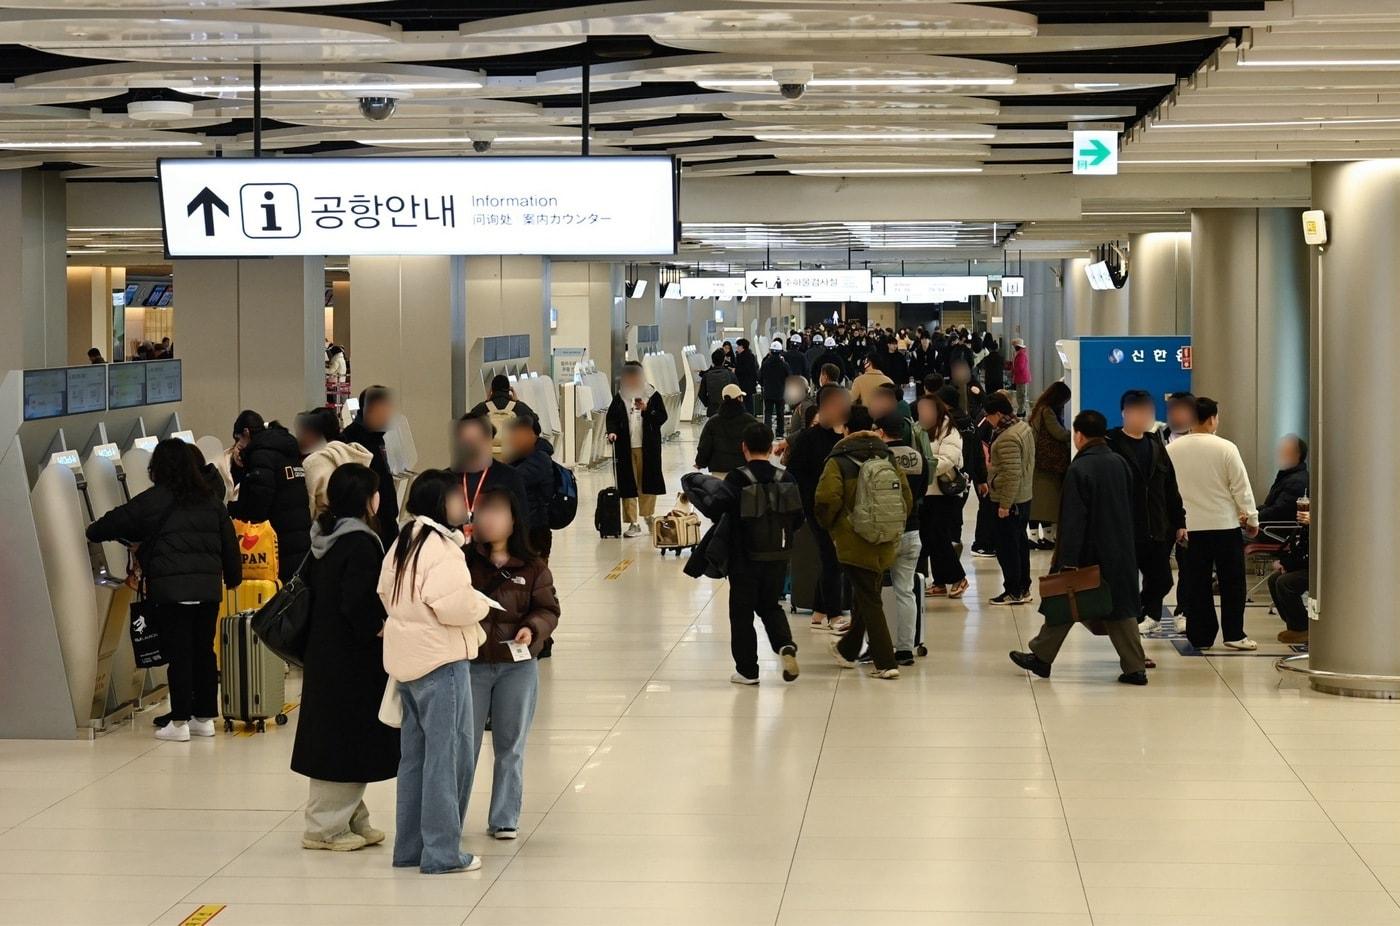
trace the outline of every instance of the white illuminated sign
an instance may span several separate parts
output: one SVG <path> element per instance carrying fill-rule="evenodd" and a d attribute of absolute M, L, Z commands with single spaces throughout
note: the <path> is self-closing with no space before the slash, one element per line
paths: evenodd
<path fill-rule="evenodd" d="M 1119 171 L 1119 137 L 1117 131 L 1089 130 L 1075 130 L 1073 134 L 1073 175 L 1117 175 Z"/>
<path fill-rule="evenodd" d="M 1111 290 L 1116 289 L 1113 279 L 1106 262 L 1101 261 L 1088 264 L 1084 269 L 1092 290 Z"/>
<path fill-rule="evenodd" d="M 1024 297 L 1025 281 L 1024 277 L 1018 276 L 1004 276 L 1001 281 L 1001 292 L 1004 297 Z"/>
<path fill-rule="evenodd" d="M 890 276 L 884 278 L 884 294 L 892 301 L 914 303 L 967 302 L 971 296 L 982 296 L 988 293 L 988 278 L 984 276 L 912 276 L 898 277 Z"/>
<path fill-rule="evenodd" d="M 766 270 L 746 272 L 744 279 L 745 291 L 747 295 L 784 295 L 839 298 L 854 293 L 869 293 L 872 289 L 872 276 L 870 270 Z"/>
<path fill-rule="evenodd" d="M 687 277 L 680 280 L 679 285 L 682 296 L 688 298 L 708 298 L 733 299 L 745 296 L 745 277 Z"/>
<path fill-rule="evenodd" d="M 289 255 L 669 255 L 675 253 L 677 229 L 674 161 L 668 156 L 567 157 L 163 159 L 159 165 L 161 205 L 167 252 L 172 257 L 253 257 Z"/>

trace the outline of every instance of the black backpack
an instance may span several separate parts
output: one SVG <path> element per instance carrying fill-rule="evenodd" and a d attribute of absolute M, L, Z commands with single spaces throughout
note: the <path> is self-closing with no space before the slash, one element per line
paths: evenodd
<path fill-rule="evenodd" d="M 799 516 L 803 510 L 799 487 L 794 480 L 780 478 L 761 483 L 746 465 L 738 470 L 750 483 L 740 489 L 738 506 L 739 524 L 742 535 L 744 556 L 755 561 L 780 561 L 790 557 L 793 535 Z"/>
<path fill-rule="evenodd" d="M 549 502 L 548 511 L 549 529 L 554 530 L 561 530 L 569 526 L 575 518 L 578 505 L 578 485 L 573 471 L 556 462 L 552 462 L 554 473 L 554 489 Z"/>

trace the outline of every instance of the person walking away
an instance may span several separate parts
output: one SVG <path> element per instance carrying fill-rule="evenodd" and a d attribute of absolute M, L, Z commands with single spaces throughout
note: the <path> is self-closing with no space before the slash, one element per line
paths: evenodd
<path fill-rule="evenodd" d="M 892 433 L 869 431 L 851 433 L 835 446 L 823 469 L 814 500 L 817 520 L 831 535 L 839 562 L 852 588 L 852 618 L 844 636 L 832 639 L 831 650 L 837 665 L 844 668 L 854 667 L 867 635 L 874 664 L 871 677 L 897 680 L 899 673 L 881 597 L 882 574 L 894 565 L 912 504 L 910 485 L 896 466 L 884 438 L 898 438 L 899 421 L 886 421 Z"/>
<path fill-rule="evenodd" d="M 359 407 L 353 420 L 342 432 L 340 439 L 347 443 L 359 445 L 371 454 L 370 466 L 378 476 L 380 501 L 376 519 L 381 540 L 386 548 L 394 541 L 398 532 L 399 504 L 393 470 L 389 464 L 385 435 L 392 423 L 397 410 L 396 400 L 391 390 L 384 386 L 372 385 L 359 393 Z"/>
<path fill-rule="evenodd" d="M 641 517 L 649 523 L 654 516 L 656 497 L 667 493 L 662 464 L 662 426 L 669 418 L 661 394 L 647 383 L 640 362 L 630 361 L 623 367 L 619 388 L 607 412 L 606 425 L 609 442 L 613 445 L 616 483 L 623 505 L 623 519 L 628 525 L 624 532 L 626 538 L 642 535 Z"/>
<path fill-rule="evenodd" d="M 725 482 L 733 488 L 734 501 L 731 513 L 735 525 L 728 566 L 731 652 L 736 669 L 729 680 L 738 685 L 757 685 L 760 679 L 754 618 L 760 619 L 772 649 L 781 659 L 783 681 L 792 682 L 799 676 L 797 652 L 786 613 L 780 604 L 792 545 L 792 537 L 803 518 L 799 487 L 793 477 L 770 463 L 773 446 L 773 432 L 766 425 L 755 422 L 746 427 L 741 437 L 743 464 L 725 475 Z"/>
<path fill-rule="evenodd" d="M 1010 402 L 999 392 L 988 399 L 986 419 L 993 429 L 988 470 L 988 496 L 997 507 L 995 528 L 996 554 L 1003 575 L 1004 591 L 989 601 L 996 605 L 1023 604 L 1030 600 L 1029 539 L 1026 532 L 1035 461 L 1035 440 L 1030 427 L 1012 413 Z"/>
<path fill-rule="evenodd" d="M 1128 464 L 1106 445 L 1107 420 L 1099 411 L 1087 410 L 1074 417 L 1074 442 L 1078 452 L 1066 473 L 1060 517 L 1061 530 L 1054 570 L 1097 566 L 1112 598 L 1112 612 L 1102 621 L 1120 659 L 1120 684 L 1147 685 L 1146 660 L 1135 621 L 1140 609 L 1134 547 L 1132 487 L 1134 481 Z M 1028 652 L 1010 652 L 1010 659 L 1018 666 L 1042 678 L 1049 677 L 1053 663 L 1074 622 L 1045 624 L 1030 642 Z"/>
<path fill-rule="evenodd" d="M 924 451 L 904 438 L 900 432 L 907 421 L 894 414 L 887 414 L 877 420 L 877 425 L 891 453 L 896 467 L 905 478 L 910 492 L 911 502 L 890 574 L 896 607 L 893 635 L 894 656 L 898 666 L 912 666 L 915 662 L 915 647 L 918 642 L 918 611 L 923 588 L 916 586 L 916 577 L 922 550 L 921 533 L 922 506 L 926 498 L 930 481 L 930 462 Z"/>
<path fill-rule="evenodd" d="M 980 366 L 982 383 L 988 392 L 999 391 L 1005 387 L 1006 364 L 999 342 L 989 331 L 984 337 L 983 344 L 986 354 Z"/>
<path fill-rule="evenodd" d="M 927 435 L 933 471 L 928 478 L 925 494 L 919 509 L 919 527 L 925 571 L 933 580 L 926 593 L 931 597 L 961 598 L 966 592 L 968 583 L 954 546 L 960 533 L 961 522 L 960 511 L 966 500 L 966 488 L 960 493 L 948 494 L 944 487 L 951 487 L 960 475 L 964 464 L 963 437 L 949 408 L 936 394 L 919 397 L 916 406 L 920 429 Z"/>
<path fill-rule="evenodd" d="M 555 470 L 552 444 L 546 439 L 537 435 L 532 422 L 524 418 L 517 418 L 507 426 L 505 458 L 520 477 L 527 502 L 524 518 L 527 536 L 532 550 L 542 559 L 547 562 L 552 549 L 552 535 L 549 523 L 550 506 L 555 492 Z"/>
<path fill-rule="evenodd" d="M 815 496 L 828 456 L 845 435 L 851 409 L 849 393 L 840 385 L 828 385 L 819 390 L 817 397 L 817 410 L 812 424 L 799 433 L 788 448 L 786 468 L 798 483 L 802 500 L 805 520 L 818 548 L 821 566 L 814 597 L 811 624 L 814 629 L 825 627 L 830 621 L 833 630 L 841 629 L 838 624 L 844 612 L 840 564 L 830 532 L 821 524 L 816 512 Z"/>
<path fill-rule="evenodd" d="M 851 386 L 851 395 L 853 403 L 868 406 L 877 388 L 881 385 L 894 382 L 878 369 L 875 355 L 867 355 L 860 360 L 862 373 L 856 377 Z"/>
<path fill-rule="evenodd" d="M 469 514 L 455 474 L 438 469 L 420 473 L 409 489 L 407 509 L 409 515 L 383 562 L 376 589 L 387 613 L 383 639 L 385 671 L 396 684 L 402 707 L 393 865 L 397 868 L 417 867 L 424 875 L 479 870 L 481 859 L 461 850 L 461 834 L 471 788 L 475 751 L 470 663 L 486 638 L 481 625 L 492 605 L 473 585 L 463 549 L 466 541 L 460 529 Z"/>
<path fill-rule="evenodd" d="M 1014 352 L 1012 362 L 1012 381 L 1016 398 L 1016 414 L 1025 416 L 1029 385 L 1031 380 L 1030 354 L 1024 341 L 1018 338 L 1012 341 Z"/>
<path fill-rule="evenodd" d="M 782 340 L 774 340 L 759 369 L 759 378 L 762 391 L 764 423 L 777 434 L 784 431 L 784 418 L 787 407 L 784 398 L 787 380 L 792 375 L 792 371 L 784 356 L 783 344 Z"/>
<path fill-rule="evenodd" d="M 695 461 L 695 469 L 708 469 L 712 475 L 722 478 L 729 472 L 743 465 L 742 436 L 748 427 L 758 421 L 745 410 L 745 397 L 738 385 L 725 386 L 722 405 L 717 415 L 707 421 L 703 427 L 698 442 Z"/>
<path fill-rule="evenodd" d="M 1309 617 L 1304 597 L 1309 587 L 1309 541 L 1311 501 L 1303 495 L 1295 510 L 1295 518 L 1301 529 L 1289 538 L 1280 554 L 1280 558 L 1268 579 L 1268 587 L 1276 610 L 1285 623 L 1285 629 L 1278 634 L 1279 642 L 1291 645 L 1307 644 L 1309 637 Z"/>
<path fill-rule="evenodd" d="M 87 526 L 86 537 L 91 543 L 122 541 L 134 547 L 149 618 L 157 625 L 168 662 L 169 714 L 157 720 L 156 739 L 187 742 L 191 736 L 214 737 L 214 718 L 218 716 L 218 671 L 213 646 L 217 617 L 225 588 L 237 588 L 242 578 L 241 553 L 229 514 L 211 488 L 212 480 L 197 449 L 176 438 L 159 442 L 148 463 L 152 486 Z"/>
<path fill-rule="evenodd" d="M 1198 423 L 1192 432 L 1174 440 L 1167 449 L 1175 469 L 1185 509 L 1188 542 L 1182 557 L 1183 586 L 1190 592 L 1185 604 L 1185 632 L 1190 643 L 1199 650 L 1212 646 L 1219 631 L 1227 648 L 1248 651 L 1256 650 L 1258 645 L 1245 634 L 1244 623 L 1246 596 L 1244 537 L 1254 538 L 1259 532 L 1259 517 L 1245 467 L 1236 445 L 1216 434 L 1219 424 L 1219 405 L 1209 397 L 1196 398 Z M 1212 568 L 1218 578 L 1221 603 L 1218 621 L 1212 590 Z"/>
<path fill-rule="evenodd" d="M 250 523 L 270 522 L 277 537 L 279 579 L 285 583 L 293 576 L 309 550 L 310 509 L 300 451 L 295 438 L 276 421 L 266 425 L 257 411 L 243 410 L 234 423 L 234 445 L 231 463 L 231 475 L 237 490 L 236 498 L 228 505 L 233 518 Z"/>
<path fill-rule="evenodd" d="M 1060 380 L 1049 386 L 1036 401 L 1027 420 L 1035 439 L 1035 466 L 1029 516 L 1039 536 L 1030 545 L 1045 550 L 1054 549 L 1054 540 L 1047 535 L 1047 526 L 1051 531 L 1059 516 L 1061 486 L 1070 461 L 1070 433 L 1064 426 L 1065 408 L 1070 400 L 1070 387 Z"/>
<path fill-rule="evenodd" d="M 789 339 L 787 348 L 784 352 L 783 357 L 788 366 L 791 375 L 806 377 L 810 374 L 804 349 L 802 336 L 794 333 Z"/>
<path fill-rule="evenodd" d="M 494 429 L 493 454 L 498 460 L 503 458 L 507 428 L 517 418 L 526 418 L 538 432 L 539 428 L 538 415 L 525 403 L 516 398 L 509 377 L 498 373 L 492 378 L 488 397 L 470 410 L 474 413 L 485 414 L 490 421 Z"/>
<path fill-rule="evenodd" d="M 1146 390 L 1127 390 L 1119 401 L 1123 425 L 1109 431 L 1106 438 L 1108 446 L 1125 460 L 1132 474 L 1132 497 L 1135 561 L 1141 576 L 1140 632 L 1145 636 L 1159 630 L 1165 596 L 1172 589 L 1173 581 L 1170 562 L 1173 546 L 1187 539 L 1185 513 L 1171 460 L 1161 439 L 1152 429 L 1156 409 L 1154 400 Z"/>
<path fill-rule="evenodd" d="M 497 462 L 492 452 L 494 427 L 486 414 L 470 412 L 456 421 L 454 436 L 454 462 L 452 468 L 466 512 L 463 533 L 469 540 L 472 529 L 472 517 L 478 496 L 488 488 L 501 487 L 513 492 L 527 510 L 529 501 L 525 485 L 519 472 L 507 463 Z"/>
<path fill-rule="evenodd" d="M 483 624 L 486 638 L 471 666 L 473 722 L 473 771 L 479 767 L 479 752 L 489 718 L 494 761 L 487 833 L 499 841 L 517 838 L 523 795 L 523 777 L 526 742 L 536 708 L 539 685 L 539 656 L 559 623 L 560 609 L 553 578 L 546 562 L 529 543 L 525 511 L 511 493 L 499 489 L 486 491 L 480 502 L 467 559 L 473 586 L 502 607 L 491 609 Z"/>
<path fill-rule="evenodd" d="M 757 394 L 760 380 L 759 364 L 748 340 L 741 337 L 736 343 L 737 348 L 734 359 L 734 373 L 737 384 L 744 394 L 743 402 L 745 410 L 751 415 L 755 412 L 754 398 Z"/>
<path fill-rule="evenodd" d="M 732 367 L 726 364 L 724 351 L 717 349 L 711 354 L 712 366 L 701 374 L 697 397 L 705 407 L 707 417 L 713 417 L 719 410 L 723 390 L 726 386 L 737 383 Z"/>
<path fill-rule="evenodd" d="M 1281 439 L 1277 448 L 1278 471 L 1263 504 L 1259 509 L 1260 524 L 1291 523 L 1295 521 L 1298 509 L 1297 504 L 1299 498 L 1307 496 L 1309 487 L 1309 476 L 1306 463 L 1308 451 L 1307 443 L 1296 434 L 1289 434 Z"/>
<path fill-rule="evenodd" d="M 328 481 L 328 509 L 312 524 L 311 557 L 305 577 L 310 590 L 311 612 L 306 645 L 301 699 L 290 769 L 310 779 L 302 848 L 349 851 L 384 842 L 385 833 L 371 825 L 364 798 L 367 783 L 394 779 L 400 762 L 399 733 L 379 720 L 378 712 L 388 679 L 384 666 L 383 630 L 386 613 L 376 589 L 384 554 L 379 535 L 373 524 L 378 503 L 378 478 L 369 467 L 351 462 L 338 468 Z"/>

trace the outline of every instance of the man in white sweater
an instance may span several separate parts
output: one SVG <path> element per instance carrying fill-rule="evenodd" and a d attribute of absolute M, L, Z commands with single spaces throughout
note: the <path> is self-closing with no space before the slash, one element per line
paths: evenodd
<path fill-rule="evenodd" d="M 1181 563 L 1187 596 L 1184 602 L 1187 638 L 1198 650 L 1213 646 L 1219 630 L 1227 648 L 1252 651 L 1258 646 L 1244 634 L 1244 615 L 1246 598 L 1244 536 L 1255 537 L 1259 530 L 1258 512 L 1243 461 L 1235 444 L 1217 436 L 1219 409 L 1214 399 L 1197 397 L 1198 425 L 1190 432 L 1172 441 L 1167 448 L 1176 476 L 1185 510 L 1188 537 Z M 1212 567 L 1218 575 L 1221 600 L 1219 622 L 1211 590 Z"/>

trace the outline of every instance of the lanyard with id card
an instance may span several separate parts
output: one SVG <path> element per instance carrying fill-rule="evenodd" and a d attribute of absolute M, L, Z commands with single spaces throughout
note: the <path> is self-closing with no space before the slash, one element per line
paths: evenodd
<path fill-rule="evenodd" d="M 466 506 L 467 518 L 461 528 L 464 538 L 468 541 L 472 540 L 474 512 L 475 508 L 490 469 L 491 463 L 481 473 L 475 493 L 468 493 L 468 474 L 464 472 L 462 476 L 462 493 L 464 502 Z"/>

